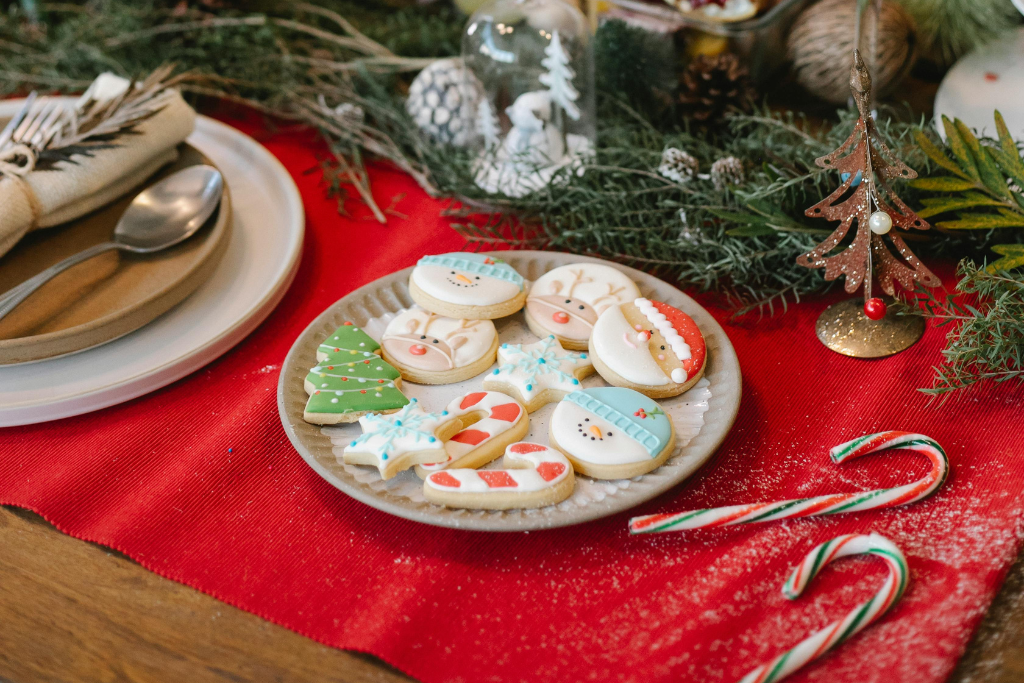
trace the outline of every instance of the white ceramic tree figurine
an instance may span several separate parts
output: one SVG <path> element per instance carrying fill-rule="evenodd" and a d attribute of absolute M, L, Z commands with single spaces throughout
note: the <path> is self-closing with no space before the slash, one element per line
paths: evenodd
<path fill-rule="evenodd" d="M 540 75 L 539 80 L 542 84 L 548 87 L 552 102 L 557 108 L 554 119 L 557 126 L 565 133 L 562 123 L 561 112 L 576 122 L 580 119 L 580 111 L 575 102 L 579 98 L 579 94 L 572 82 L 575 77 L 575 72 L 569 65 L 569 56 L 567 51 L 562 47 L 559 33 L 557 29 L 552 32 L 552 36 L 549 44 L 544 51 L 546 56 L 541 63 L 548 71 Z"/>
<path fill-rule="evenodd" d="M 481 100 L 477 110 L 476 119 L 476 128 L 478 133 L 483 137 L 486 149 L 492 149 L 497 146 L 500 141 L 500 129 L 498 121 L 490 102 L 487 98 Z"/>

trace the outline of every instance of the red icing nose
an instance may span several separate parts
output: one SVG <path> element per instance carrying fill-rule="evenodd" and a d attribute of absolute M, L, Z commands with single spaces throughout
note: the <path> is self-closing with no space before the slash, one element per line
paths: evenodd
<path fill-rule="evenodd" d="M 422 355 L 426 354 L 427 350 L 425 346 L 417 344 L 410 346 L 409 351 L 412 355 Z"/>
<path fill-rule="evenodd" d="M 555 322 L 561 324 L 565 324 L 569 322 L 569 316 L 567 313 L 560 311 L 553 313 L 552 318 Z"/>

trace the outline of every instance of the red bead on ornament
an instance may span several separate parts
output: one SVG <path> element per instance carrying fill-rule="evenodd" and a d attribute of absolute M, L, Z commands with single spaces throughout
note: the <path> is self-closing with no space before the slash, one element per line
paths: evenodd
<path fill-rule="evenodd" d="M 887 311 L 887 307 L 883 300 L 879 298 L 870 298 L 865 302 L 864 309 L 865 314 L 869 319 L 877 321 L 885 317 Z"/>

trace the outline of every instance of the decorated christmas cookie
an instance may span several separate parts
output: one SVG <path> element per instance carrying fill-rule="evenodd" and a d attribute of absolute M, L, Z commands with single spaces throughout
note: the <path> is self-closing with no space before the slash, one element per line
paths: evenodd
<path fill-rule="evenodd" d="M 422 257 L 411 274 L 409 285 L 410 294 L 416 303 L 431 312 L 457 319 L 494 319 L 510 315 L 522 308 L 526 297 L 523 277 L 502 260 L 474 253 L 457 252 L 440 255 Z"/>
<path fill-rule="evenodd" d="M 345 422 L 354 422 L 369 412 L 388 413 L 396 411 L 410 402 L 400 390 L 401 378 L 399 371 L 377 356 L 380 346 L 362 330 L 350 322 L 346 322 L 324 341 L 317 349 L 318 365 L 310 370 L 304 381 L 304 389 L 309 396 L 304 413 L 304 420 L 316 424 L 335 424 Z"/>
<path fill-rule="evenodd" d="M 572 392 L 557 405 L 550 422 L 550 440 L 552 445 L 567 455 L 577 472 L 599 479 L 614 479 L 629 478 L 650 472 L 665 462 L 672 453 L 675 443 L 675 432 L 670 418 L 653 400 L 631 389 L 616 387 L 601 387 Z"/>
<path fill-rule="evenodd" d="M 699 380 L 705 370 L 706 350 L 704 337 L 691 317 L 679 310 L 661 302 L 638 298 L 632 302 L 608 308 L 599 318 L 590 340 L 589 347 L 596 370 L 609 384 L 633 389 L 654 398 L 665 398 L 683 393 Z"/>
<path fill-rule="evenodd" d="M 443 442 L 462 428 L 461 421 L 446 413 L 428 413 L 421 408 L 417 400 L 413 398 L 398 412 L 388 415 L 368 414 L 358 419 L 363 433 L 344 448 L 343 459 L 346 464 L 367 465 L 378 467 L 382 479 L 389 479 L 399 472 L 418 464 L 441 461 L 445 458 Z"/>
<path fill-rule="evenodd" d="M 503 464 L 506 469 L 480 470 L 459 468 L 430 473 L 424 481 L 424 495 L 428 501 L 454 508 L 489 509 L 534 508 L 555 504 L 569 497 L 574 489 L 575 481 L 572 466 L 559 451 L 537 443 L 520 442 L 509 445 L 505 451 Z"/>
<path fill-rule="evenodd" d="M 383 357 L 398 369 L 406 380 L 423 384 L 444 384 L 462 381 L 481 373 L 494 362 L 498 345 L 498 335 L 491 320 L 460 320 L 437 315 L 415 306 L 395 317 L 388 325 L 382 337 Z"/>
<path fill-rule="evenodd" d="M 428 473 L 452 467 L 476 469 L 499 457 L 507 446 L 522 439 L 528 431 L 529 419 L 526 409 L 513 398 L 498 392 L 479 391 L 460 396 L 447 406 L 447 415 L 460 419 L 463 428 L 446 442 L 444 446 L 447 458 L 436 463 L 417 465 L 416 470 L 421 477 L 426 477 Z"/>
<path fill-rule="evenodd" d="M 483 385 L 484 389 L 503 392 L 516 398 L 525 405 L 527 411 L 532 412 L 546 404 L 560 399 L 566 394 L 579 388 L 581 379 L 593 373 L 593 365 L 587 354 L 565 351 L 553 335 L 530 344 L 502 344 L 498 350 L 498 368 L 484 378 Z"/>
<path fill-rule="evenodd" d="M 601 313 L 609 307 L 630 301 L 640 297 L 640 292 L 633 281 L 615 268 L 601 264 L 582 263 L 554 268 L 533 283 L 526 301 L 526 320 L 531 330 L 539 336 L 554 334 L 565 349 L 586 350 L 593 327 Z"/>

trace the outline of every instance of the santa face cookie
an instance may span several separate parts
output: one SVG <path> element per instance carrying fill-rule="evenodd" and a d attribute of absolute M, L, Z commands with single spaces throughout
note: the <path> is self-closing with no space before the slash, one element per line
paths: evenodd
<path fill-rule="evenodd" d="M 705 370 L 706 348 L 703 336 L 690 316 L 665 303 L 639 298 L 632 302 L 609 308 L 600 316 L 592 334 L 589 347 L 595 367 L 600 375 L 610 384 L 633 389 L 653 398 L 666 398 L 683 393 L 699 380 Z"/>
<path fill-rule="evenodd" d="M 460 320 L 434 314 L 415 306 L 395 317 L 388 325 L 382 337 L 383 357 L 400 371 L 404 379 L 421 384 L 448 384 L 468 379 L 486 370 L 494 361 L 498 346 L 498 335 L 491 320 Z"/>
<path fill-rule="evenodd" d="M 503 260 L 472 253 L 457 252 L 440 255 L 422 257 L 410 276 L 409 289 L 413 300 L 426 310 L 442 315 L 459 319 L 494 319 L 510 315 L 522 308 L 526 297 L 523 277 Z"/>
<path fill-rule="evenodd" d="M 441 461 L 445 456 L 443 442 L 461 429 L 461 421 L 445 412 L 439 413 L 429 413 L 423 410 L 414 397 L 398 412 L 387 415 L 372 414 L 363 416 L 359 420 L 363 433 L 345 447 L 342 457 L 345 464 L 368 465 L 377 467 L 383 479 L 389 479 L 399 472 L 418 464 Z"/>
<path fill-rule="evenodd" d="M 309 371 L 304 382 L 305 391 L 309 396 L 304 412 L 305 421 L 317 424 L 335 424 L 355 421 L 370 412 L 393 413 L 410 402 L 401 391 L 401 377 L 399 371 L 377 355 L 381 348 L 376 342 L 352 322 L 346 322 L 318 346 L 316 355 L 319 363 Z"/>
<path fill-rule="evenodd" d="M 675 431 L 670 419 L 653 400 L 633 390 L 619 387 L 603 387 L 577 391 L 567 395 L 556 407 L 550 423 L 550 440 L 552 445 L 567 455 L 578 473 L 600 479 L 617 479 L 634 477 L 654 470 L 666 461 L 673 451 L 675 443 Z"/>
<path fill-rule="evenodd" d="M 520 442 L 506 448 L 503 465 L 508 469 L 480 470 L 459 468 L 429 474 L 424 482 L 423 494 L 428 501 L 449 507 L 492 510 L 541 507 L 557 503 L 570 496 L 576 484 L 572 466 L 559 451 L 540 444 Z"/>
<path fill-rule="evenodd" d="M 507 446 L 522 439 L 528 431 L 529 419 L 526 409 L 516 400 L 500 392 L 479 391 L 469 393 L 453 400 L 446 409 L 447 415 L 457 418 L 462 422 L 462 429 L 445 442 L 444 447 L 447 456 L 446 460 L 416 466 L 416 473 L 424 479 L 429 473 L 453 467 L 476 469 L 490 462 L 501 455 Z"/>
<path fill-rule="evenodd" d="M 498 350 L 498 368 L 484 378 L 483 389 L 501 392 L 517 398 L 526 408 L 528 412 L 533 412 L 548 403 L 559 400 L 565 395 L 579 388 L 581 379 L 593 373 L 594 367 L 587 354 L 565 351 L 552 334 L 545 338 L 531 344 L 502 344 Z"/>
<path fill-rule="evenodd" d="M 595 323 L 602 312 L 609 307 L 631 301 L 641 296 L 639 290 L 633 281 L 615 268 L 600 264 L 583 263 L 558 267 L 539 278 L 531 287 L 526 302 L 526 320 L 531 330 L 540 337 L 553 333 L 565 349 L 586 350 Z"/>

